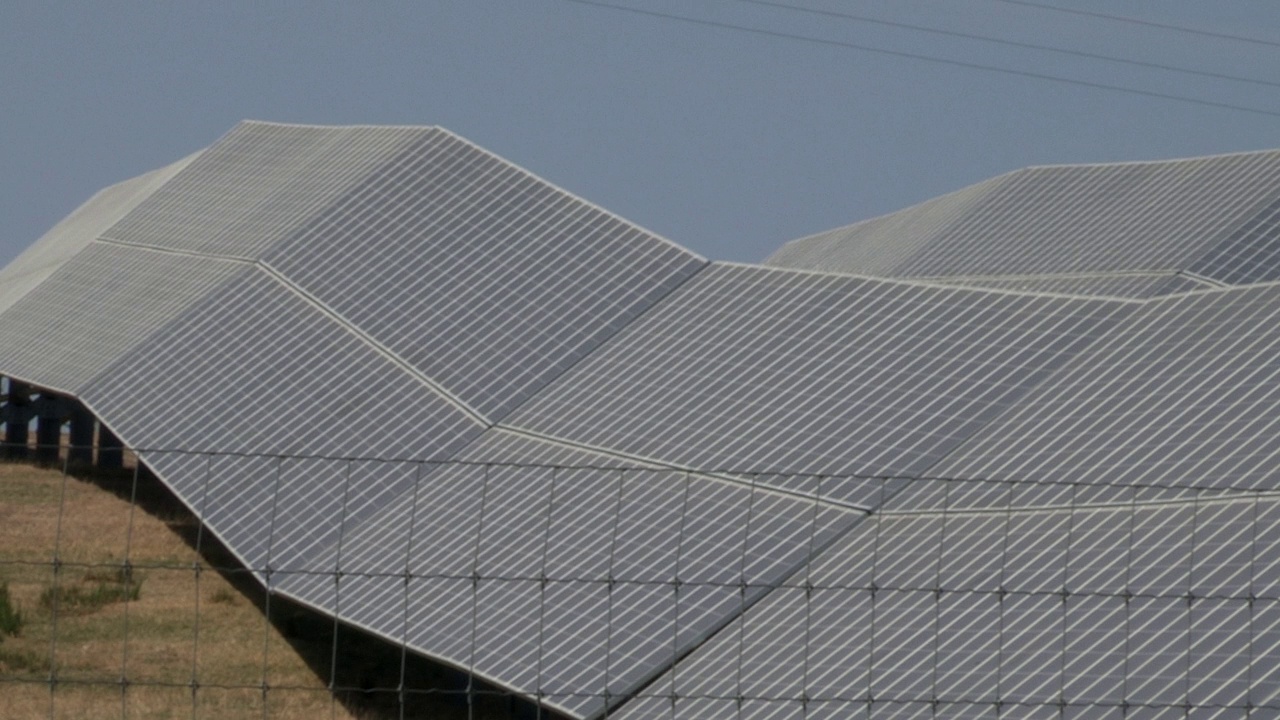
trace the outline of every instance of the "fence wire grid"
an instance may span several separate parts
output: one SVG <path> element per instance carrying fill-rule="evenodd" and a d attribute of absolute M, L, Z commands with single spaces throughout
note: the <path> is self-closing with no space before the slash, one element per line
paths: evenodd
<path fill-rule="evenodd" d="M 0 473 L 0 714 L 5 717 L 656 718 L 952 718 L 1280 718 L 1280 493 L 1256 489 L 1177 486 L 1164 488 L 977 480 L 674 470 L 645 466 L 348 458 L 127 449 L 123 470 L 98 469 L 63 443 L 58 448 L 12 447 Z M 163 484 L 147 468 L 168 469 Z M 44 469 L 23 459 L 34 450 Z"/>

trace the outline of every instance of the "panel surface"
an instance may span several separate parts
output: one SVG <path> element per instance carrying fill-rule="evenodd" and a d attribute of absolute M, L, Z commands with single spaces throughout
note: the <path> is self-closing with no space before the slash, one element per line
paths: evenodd
<path fill-rule="evenodd" d="M 770 264 L 902 277 L 1172 270 L 1186 269 L 1277 199 L 1280 170 L 1280 151 L 1262 152 L 1159 162 L 1027 168 L 965 190 L 981 195 L 947 216 L 939 227 L 928 222 L 937 200 L 872 221 L 790 243 L 769 260 Z M 844 247 L 883 247 L 894 242 L 919 248 L 891 266 L 868 270 L 864 252 L 849 253 Z M 897 236 L 887 240 L 880 228 L 895 227 Z"/>
<path fill-rule="evenodd" d="M 1005 174 L 947 194 L 904 210 L 788 242 L 765 261 L 768 266 L 883 276 L 895 276 L 895 270 L 946 233 L 947 229 L 963 217 L 976 205 L 1010 179 L 1014 174 Z"/>
<path fill-rule="evenodd" d="M 193 160 L 194 155 L 176 163 L 101 190 L 20 254 L 0 271 L 0 312 L 9 307 L 141 202 Z"/>
<path fill-rule="evenodd" d="M 446 457 L 483 431 L 471 418 L 258 271 L 249 271 L 224 285 L 115 363 L 84 389 L 83 399 L 178 493 L 261 579 L 270 580 L 265 568 L 294 568 L 333 537 L 332 518 L 357 520 L 396 496 L 407 481 L 401 466 L 386 463 L 375 469 L 323 457 L 369 457 L 418 459 Z M 316 459 L 283 458 L 279 455 L 308 456 Z"/>
<path fill-rule="evenodd" d="M 501 683 L 531 697 L 541 692 L 550 703 L 579 717 L 602 713 L 607 697 L 618 698 L 632 691 L 801 565 L 812 547 L 822 547 L 859 516 L 742 485 L 669 471 L 617 466 L 605 458 L 492 431 L 450 463 L 419 465 L 412 488 L 361 523 L 344 523 L 344 538 L 280 583 L 284 592 L 418 650 Z M 336 587 L 333 572 L 344 572 Z M 513 463 L 548 463 L 540 467 Z"/>
<path fill-rule="evenodd" d="M 1146 485 L 1181 485 L 1274 488 L 1274 426 L 1280 416 L 1280 321 L 1280 287 L 1261 287 L 1154 301 L 1142 308 L 1047 385 L 1030 394 L 930 472 L 941 476 Z"/>
<path fill-rule="evenodd" d="M 238 125 L 145 202 L 104 233 L 112 239 L 168 249 L 253 259 L 328 206 L 331 202 L 429 128 L 312 127 L 246 121 Z"/>
<path fill-rule="evenodd" d="M 441 130 L 426 134 L 266 256 L 265 262 L 492 420 L 503 415 L 702 266 L 702 261 L 683 249 L 604 212 Z"/>
<path fill-rule="evenodd" d="M 95 243 L 59 267 L 46 281 L 0 315 L 0 360 L 6 372 L 38 384 L 67 392 L 75 392 L 112 363 L 229 278 L 250 271 L 243 265 L 222 261 L 173 255 Z"/>
<path fill-rule="evenodd" d="M 1272 516 L 1280 506 L 1276 494 L 1240 494 L 1183 500 L 1021 510 L 951 508 L 913 512 L 898 503 L 904 492 L 886 505 L 893 513 L 873 516 L 858 525 L 809 565 L 624 705 L 617 717 L 702 717 L 706 714 L 748 718 L 772 718 L 767 708 L 798 698 L 837 717 L 855 717 L 868 710 L 896 717 L 906 704 L 938 702 L 968 713 L 1001 706 L 1019 708 L 1013 716 L 1058 709 L 1060 703 L 1086 708 L 1140 706 L 1150 709 L 1246 709 L 1250 699 L 1273 691 L 1280 662 L 1265 628 L 1273 628 L 1280 603 L 1258 558 L 1273 556 L 1273 541 L 1254 535 L 1256 518 Z"/>
<path fill-rule="evenodd" d="M 1236 229 L 1233 233 L 1191 266 L 1190 270 L 1229 284 L 1239 285 L 1280 279 L 1280 199 L 1268 204 Z"/>
<path fill-rule="evenodd" d="M 701 469 L 769 473 L 913 474 L 931 465 L 984 422 L 1102 333 L 1134 305 L 1110 302 L 1022 296 L 717 264 L 704 271 L 513 415 L 508 424 L 591 445 Z M 832 482 L 824 492 L 839 498 L 839 482 Z"/>
<path fill-rule="evenodd" d="M 987 288 L 1026 292 L 1058 293 L 1071 295 L 1146 298 L 1161 295 L 1202 290 L 1215 287 L 1172 272 L 1145 274 L 1138 273 L 1126 274 L 1066 276 L 1039 276 L 939 279 L 935 281 L 951 285 Z"/>
<path fill-rule="evenodd" d="M 133 446 L 157 450 L 422 459 L 446 455 L 480 433 L 480 425 L 391 362 L 352 337 L 336 323 L 265 276 L 256 271 L 222 287 L 106 371 L 83 392 L 87 402 Z"/>

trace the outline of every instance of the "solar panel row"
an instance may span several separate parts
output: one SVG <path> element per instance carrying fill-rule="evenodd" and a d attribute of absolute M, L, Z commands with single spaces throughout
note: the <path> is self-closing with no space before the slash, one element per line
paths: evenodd
<path fill-rule="evenodd" d="M 0 270 L 0 313 L 7 309 L 50 276 L 59 267 L 80 252 L 105 230 L 125 215 L 193 160 L 192 156 L 171 165 L 101 190 Z"/>
<path fill-rule="evenodd" d="M 245 123 L 195 158 L 89 204 L 0 280 L 15 301 L 0 316 L 0 370 L 77 395 L 128 442 L 269 589 L 575 717 L 851 717 L 1081 717 L 1274 709 L 1280 612 L 1274 473 L 1276 287 L 1213 288 L 1269 280 L 1280 153 L 1261 153 L 1173 163 L 1019 171 L 898 214 L 787 245 L 775 263 L 940 278 L 906 281 L 705 261 L 437 128 L 318 128 Z"/>
<path fill-rule="evenodd" d="M 1042 385 L 933 469 L 942 476 L 1072 482 L 1106 482 L 1145 485 L 1198 485 L 1253 488 L 1274 488 L 1275 419 L 1280 412 L 1275 391 L 1280 384 L 1280 370 L 1275 363 L 1280 287 L 1263 287 L 1155 300 L 1128 316 L 1105 340 L 1087 350 L 1050 383 Z"/>
<path fill-rule="evenodd" d="M 1225 715 L 1280 709 L 1280 685 L 1273 663 L 1280 637 L 1280 534 L 1273 528 L 1280 504 L 1273 493 L 1081 508 L 914 511 L 908 507 L 864 521 L 780 589 L 774 591 L 621 710 L 619 718 L 720 717 L 915 717 L 922 699 L 984 717 L 1027 716 L 1036 709 L 1053 714 L 1066 707 L 1093 717 L 1128 706 L 1184 712 L 1188 706 L 1210 708 Z"/>
<path fill-rule="evenodd" d="M 852 525 L 862 515 L 695 474 L 665 470 L 609 469 L 610 458 L 562 449 L 495 430 L 449 463 L 419 465 L 413 485 L 362 523 L 345 522 L 345 535 L 277 586 L 283 592 L 454 665 L 518 689 L 577 716 L 592 716 L 636 690 L 648 677 L 699 642 L 803 563 L 814 543 L 821 546 Z M 543 462 L 548 454 L 579 469 L 525 465 Z"/>
<path fill-rule="evenodd" d="M 714 263 L 512 415 L 505 424 L 582 444 L 696 468 L 769 473 L 908 476 L 927 470 L 976 430 L 1138 306 L 1131 303 L 1024 296 Z M 876 488 L 830 482 L 825 495 L 861 505 Z"/>
<path fill-rule="evenodd" d="M 1194 271 L 1226 282 L 1243 283 L 1273 265 L 1265 238 L 1280 197 L 1280 152 L 1272 151 L 1160 162 L 1026 168 L 890 215 L 790 242 L 765 262 L 776 266 L 908 277 L 1062 274 L 1071 273 Z"/>

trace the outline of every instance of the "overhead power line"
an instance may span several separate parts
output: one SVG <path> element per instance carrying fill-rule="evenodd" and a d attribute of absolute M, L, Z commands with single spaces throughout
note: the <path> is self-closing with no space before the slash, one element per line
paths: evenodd
<path fill-rule="evenodd" d="M 1075 49 L 1036 44 L 958 31 L 947 30 L 833 11 L 822 10 L 767 0 L 736 0 L 741 3 L 792 11 L 926 33 L 935 35 L 980 41 L 1011 47 L 1056 53 L 1071 56 L 1215 79 L 1233 81 L 1280 88 L 1280 82 L 1270 81 L 1216 72 L 1206 71 L 1089 52 Z"/>
<path fill-rule="evenodd" d="M 1280 118 L 1280 111 L 1276 111 L 1160 92 L 1071 78 L 1044 73 L 956 60 L 847 42 L 697 18 L 615 4 L 598 0 L 564 0 L 577 4 L 647 16 L 661 19 L 770 37 L 805 42 L 832 47 L 836 47 L 957 67 L 1128 94 Z"/>
<path fill-rule="evenodd" d="M 1280 48 L 1280 42 L 1231 34 L 1214 32 L 1200 29 L 1099 12 L 1068 8 L 1027 0 L 993 0 L 998 2 L 1035 8 L 1048 11 L 1095 18 L 1180 32 L 1219 39 Z"/>

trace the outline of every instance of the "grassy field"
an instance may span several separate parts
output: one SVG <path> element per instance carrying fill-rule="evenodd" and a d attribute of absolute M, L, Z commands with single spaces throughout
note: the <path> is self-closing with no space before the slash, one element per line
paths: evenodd
<path fill-rule="evenodd" d="M 16 636 L 0 636 L 0 718 L 297 718 L 305 720 L 400 717 L 395 692 L 329 693 L 329 665 L 333 652 L 332 623 L 272 600 L 272 623 L 264 615 L 262 595 L 249 577 L 210 569 L 233 565 L 214 543 L 202 543 L 202 554 L 193 548 L 198 526 L 186 511 L 153 487 L 131 505 L 134 490 L 130 473 L 88 480 L 23 464 L 0 464 L 0 581 L 22 621 Z M 385 646 L 343 634 L 339 666 L 367 677 L 338 680 L 381 688 L 394 687 L 399 673 L 398 656 L 388 672 Z M 426 698 L 405 714 L 409 717 L 468 717 L 465 703 L 454 697 L 443 703 Z M 427 687 L 445 685 L 432 668 L 415 664 L 411 672 Z M 473 709 L 476 718 L 506 717 L 504 702 Z"/>

